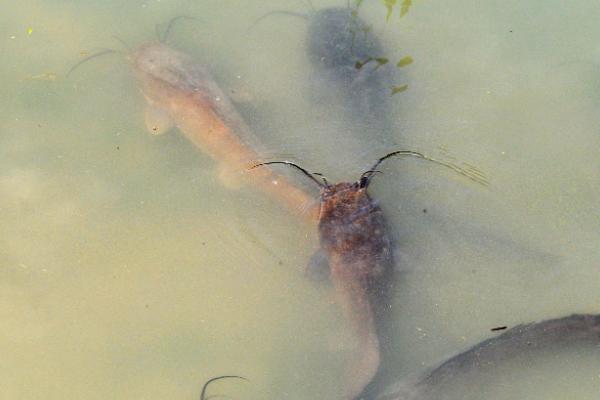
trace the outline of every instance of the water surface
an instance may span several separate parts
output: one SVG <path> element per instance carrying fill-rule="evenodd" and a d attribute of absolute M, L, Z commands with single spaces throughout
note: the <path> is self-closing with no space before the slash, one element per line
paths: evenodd
<path fill-rule="evenodd" d="M 307 11 L 301 1 L 204 1 L 56 2 L 31 0 L 5 7 L 0 19 L 0 48 L 5 56 L 0 67 L 0 306 L 1 397 L 25 399 L 197 399 L 203 382 L 214 375 L 234 373 L 248 377 L 252 382 L 222 381 L 212 390 L 239 399 L 296 399 L 335 398 L 345 360 L 349 358 L 345 327 L 330 291 L 304 279 L 304 269 L 317 246 L 316 228 L 299 224 L 293 215 L 249 188 L 231 192 L 219 185 L 211 161 L 175 132 L 156 138 L 144 132 L 143 101 L 124 59 L 117 55 L 101 57 L 81 67 L 67 79 L 64 73 L 85 55 L 106 47 L 121 49 L 113 34 L 133 46 L 155 39 L 153 27 L 177 15 L 195 15 L 200 21 L 183 21 L 174 31 L 170 43 L 206 64 L 223 87 L 243 92 L 250 99 L 239 108 L 269 150 L 265 158 L 292 158 L 311 170 L 325 173 L 332 180 L 353 180 L 385 150 L 376 143 L 350 158 L 331 149 L 345 140 L 344 132 L 316 130 L 305 95 L 311 70 L 304 49 L 306 26 L 302 20 L 273 17 L 249 32 L 253 19 L 273 9 Z M 409 54 L 415 62 L 399 70 L 396 79 L 409 88 L 393 97 L 394 141 L 403 147 L 443 156 L 446 152 L 487 172 L 491 184 L 486 188 L 432 165 L 413 160 L 392 160 L 371 187 L 388 217 L 398 248 L 399 282 L 394 315 L 395 340 L 392 365 L 386 365 L 387 376 L 401 378 L 420 371 L 492 335 L 490 328 L 562 316 L 574 312 L 598 313 L 600 272 L 598 264 L 600 172 L 598 47 L 600 6 L 591 1 L 462 1 L 454 2 L 415 1 L 407 16 L 399 19 L 396 11 L 387 23 L 383 2 L 365 1 L 360 16 L 370 22 L 394 62 Z M 448 398 L 594 398 L 600 384 L 599 359 L 575 351 L 517 361 L 493 373 L 464 383 Z M 314 1 L 315 7 L 344 6 L 341 1 Z"/>

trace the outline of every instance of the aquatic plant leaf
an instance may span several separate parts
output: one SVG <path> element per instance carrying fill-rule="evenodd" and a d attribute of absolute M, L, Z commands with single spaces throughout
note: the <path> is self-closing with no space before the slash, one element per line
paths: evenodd
<path fill-rule="evenodd" d="M 405 16 L 408 13 L 409 9 L 412 5 L 412 0 L 403 0 L 402 5 L 401 3 L 400 18 L 401 18 Z"/>
<path fill-rule="evenodd" d="M 412 57 L 408 56 L 406 56 L 399 60 L 396 66 L 399 68 L 401 68 L 410 64 L 414 61 Z"/>
<path fill-rule="evenodd" d="M 387 64 L 389 61 L 389 59 L 384 57 L 370 57 L 365 60 L 361 62 L 362 61 L 358 61 L 354 64 L 356 69 L 360 69 L 370 62 L 374 61 L 375 63 L 376 61 L 377 65 L 374 69 L 378 68 L 383 65 Z"/>
<path fill-rule="evenodd" d="M 359 61 L 356 61 L 355 66 L 356 69 L 360 69 L 369 62 L 372 60 L 370 58 L 363 62 Z"/>
<path fill-rule="evenodd" d="M 389 21 L 389 19 L 391 16 L 394 8 L 397 2 L 397 0 L 384 0 L 384 4 L 387 9 L 386 21 Z"/>
<path fill-rule="evenodd" d="M 384 57 L 378 57 L 380 58 L 376 58 L 373 60 L 377 62 L 377 66 L 374 68 L 377 69 L 383 65 L 387 64 L 389 61 L 389 59 Z"/>
<path fill-rule="evenodd" d="M 391 95 L 395 95 L 395 94 L 403 92 L 407 90 L 408 86 L 408 84 L 404 84 L 406 85 L 396 86 L 392 87 L 391 90 Z"/>

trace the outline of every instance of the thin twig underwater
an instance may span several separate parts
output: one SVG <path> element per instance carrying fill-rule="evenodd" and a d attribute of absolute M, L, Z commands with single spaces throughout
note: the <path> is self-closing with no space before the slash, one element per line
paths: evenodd
<path fill-rule="evenodd" d="M 251 169 L 268 165 L 281 164 L 290 166 L 300 171 L 320 187 L 320 206 L 318 227 L 321 247 L 318 253 L 323 254 L 313 259 L 327 260 L 330 278 L 334 286 L 340 308 L 349 324 L 356 341 L 353 359 L 345 377 L 346 384 L 339 397 L 345 400 L 357 400 L 378 372 L 381 356 L 380 342 L 388 342 L 384 328 L 391 311 L 391 299 L 394 283 L 394 264 L 392 244 L 386 219 L 378 203 L 370 197 L 367 190 L 382 163 L 391 157 L 406 156 L 421 158 L 453 170 L 480 184 L 486 184 L 485 175 L 464 170 L 455 165 L 440 161 L 415 151 L 400 150 L 388 154 L 378 160 L 354 182 L 344 182 L 331 184 L 320 174 L 311 173 L 302 167 L 290 161 L 273 161 L 256 164 Z"/>
<path fill-rule="evenodd" d="M 159 41 L 144 44 L 134 50 L 127 53 L 126 57 L 139 83 L 139 87 L 146 101 L 145 123 L 148 131 L 156 135 L 169 131 L 176 126 L 186 138 L 202 151 L 209 155 L 217 163 L 220 182 L 227 188 L 238 188 L 243 185 L 254 187 L 271 196 L 278 202 L 307 222 L 312 222 L 317 217 L 306 206 L 312 202 L 312 197 L 301 189 L 270 169 L 266 169 L 258 174 L 246 175 L 247 165 L 254 160 L 259 159 L 266 153 L 260 141 L 249 128 L 227 95 L 219 86 L 207 69 L 187 55 L 170 47 L 165 44 L 177 21 L 192 18 L 185 16 L 178 16 L 169 21 L 163 35 L 156 30 Z M 84 63 L 106 54 L 116 53 L 116 50 L 106 49 L 82 60 L 71 68 L 70 74 Z"/>

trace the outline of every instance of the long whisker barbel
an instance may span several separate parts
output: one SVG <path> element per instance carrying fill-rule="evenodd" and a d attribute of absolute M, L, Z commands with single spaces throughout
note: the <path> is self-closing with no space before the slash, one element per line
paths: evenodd
<path fill-rule="evenodd" d="M 221 379 L 232 378 L 242 379 L 243 380 L 247 381 L 249 380 L 245 378 L 240 376 L 232 375 L 222 375 L 224 376 L 220 376 L 209 379 L 204 385 L 201 392 L 200 399 L 201 400 L 207 400 L 206 394 L 206 390 L 210 383 Z"/>
<path fill-rule="evenodd" d="M 359 179 L 359 187 L 364 188 L 368 186 L 370 178 L 374 175 L 374 174 L 379 173 L 383 174 L 383 172 L 378 170 L 368 170 L 363 173 Z"/>
<path fill-rule="evenodd" d="M 171 31 L 174 26 L 176 22 L 182 19 L 187 19 L 199 21 L 201 20 L 197 17 L 182 15 L 179 16 L 173 17 L 169 22 L 166 29 L 165 30 L 161 36 L 158 32 L 158 25 L 155 26 L 156 34 L 159 41 L 164 44 L 167 40 Z"/>
<path fill-rule="evenodd" d="M 112 35 L 113 38 L 120 42 L 120 43 L 128 52 L 132 52 L 132 48 L 122 39 L 118 36 L 116 35 Z"/>
<path fill-rule="evenodd" d="M 308 16 L 310 15 L 297 12 L 281 10 L 276 10 L 278 11 L 272 11 L 262 15 L 256 19 L 254 21 L 250 27 L 249 30 L 253 28 L 263 20 L 270 16 L 275 15 L 284 15 L 298 17 L 303 19 L 306 20 L 310 17 Z"/>
<path fill-rule="evenodd" d="M 312 173 L 312 175 L 316 175 L 320 177 L 325 185 L 325 187 L 329 187 L 330 185 L 325 176 L 321 173 Z"/>
<path fill-rule="evenodd" d="M 472 166 L 468 166 L 468 168 L 461 168 L 460 166 L 435 159 L 418 152 L 407 150 L 400 150 L 388 154 L 382 157 L 371 167 L 369 171 L 373 171 L 384 161 L 389 158 L 396 156 L 414 156 L 432 162 L 450 169 L 474 181 L 483 185 L 487 185 L 488 181 L 484 174 L 479 171 Z M 373 176 L 373 173 L 365 177 L 361 177 L 361 187 L 368 187 Z"/>
<path fill-rule="evenodd" d="M 323 188 L 328 186 L 328 184 L 321 182 L 317 179 L 314 177 L 315 176 L 303 168 L 294 163 L 287 161 L 270 161 L 272 162 L 267 162 L 256 164 L 250 167 L 249 169 L 253 169 L 261 166 L 275 164 L 282 164 L 291 166 L 296 168 L 302 172 L 312 180 L 319 185 L 319 187 Z M 321 174 L 316 174 L 319 175 Z"/>
<path fill-rule="evenodd" d="M 66 75 L 67 77 L 77 68 L 84 63 L 100 56 L 113 53 L 120 53 L 119 51 L 111 49 L 104 49 L 85 58 L 81 60 L 69 69 L 69 70 Z"/>

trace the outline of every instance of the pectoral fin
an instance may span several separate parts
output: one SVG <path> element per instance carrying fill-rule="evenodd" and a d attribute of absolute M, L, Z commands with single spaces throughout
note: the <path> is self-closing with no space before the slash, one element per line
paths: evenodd
<path fill-rule="evenodd" d="M 305 272 L 306 277 L 310 280 L 317 283 L 330 283 L 330 269 L 329 262 L 326 251 L 322 249 L 318 249 L 313 255 L 310 260 Z"/>
<path fill-rule="evenodd" d="M 149 132 L 154 135 L 161 135 L 171 130 L 175 125 L 174 121 L 173 121 L 166 111 L 154 106 L 148 105 L 145 111 L 145 124 L 148 131 Z"/>
<path fill-rule="evenodd" d="M 236 88 L 231 88 L 227 91 L 232 102 L 238 104 L 250 104 L 254 102 L 254 96 L 247 90 L 241 87 Z"/>
<path fill-rule="evenodd" d="M 223 186 L 227 188 L 227 189 L 236 190 L 240 188 L 243 185 L 242 174 L 239 170 L 224 164 L 220 164 L 218 168 L 218 172 L 219 180 Z"/>

